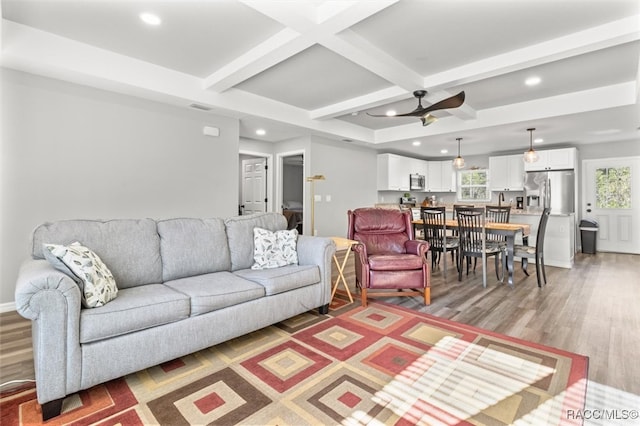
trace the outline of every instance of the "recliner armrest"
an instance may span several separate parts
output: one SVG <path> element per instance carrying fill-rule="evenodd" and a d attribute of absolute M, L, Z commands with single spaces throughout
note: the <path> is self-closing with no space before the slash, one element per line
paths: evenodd
<path fill-rule="evenodd" d="M 417 240 L 409 240 L 405 242 L 405 248 L 407 253 L 412 254 L 419 255 L 424 257 L 429 249 L 429 244 L 427 241 Z"/>

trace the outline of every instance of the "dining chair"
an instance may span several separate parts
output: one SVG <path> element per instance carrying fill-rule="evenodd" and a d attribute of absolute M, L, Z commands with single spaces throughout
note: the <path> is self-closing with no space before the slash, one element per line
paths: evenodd
<path fill-rule="evenodd" d="M 497 279 L 502 282 L 504 277 L 504 266 L 506 247 L 499 245 L 487 244 L 485 225 L 485 208 L 468 208 L 458 210 L 458 225 L 460 242 L 459 245 L 459 264 L 458 275 L 459 281 L 462 281 L 463 263 L 466 259 L 467 267 L 467 275 L 469 274 L 470 258 L 476 259 L 481 258 L 483 270 L 483 287 L 486 287 L 486 279 L 487 257 L 494 256 L 495 260 L 495 267 Z M 474 263 L 474 272 L 475 270 L 475 261 Z"/>
<path fill-rule="evenodd" d="M 454 263 L 458 266 L 459 264 L 458 258 L 459 238 L 447 234 L 446 219 L 446 212 L 445 207 L 421 207 L 423 226 L 423 232 L 425 239 L 429 243 L 432 261 L 432 269 L 439 263 L 441 258 L 444 257 L 443 266 L 443 274 L 445 281 L 447 276 L 447 266 L 446 253 L 451 252 Z"/>
<path fill-rule="evenodd" d="M 537 281 L 538 287 L 542 287 L 542 281 L 546 285 L 547 282 L 544 261 L 544 241 L 548 219 L 550 215 L 550 208 L 545 208 L 542 213 L 538 227 L 535 246 L 523 245 L 514 245 L 514 256 L 521 257 L 521 263 L 523 271 L 528 277 L 529 275 L 527 269 L 528 259 L 534 259 L 536 266 Z M 542 272 L 542 280 L 541 282 L 541 274 Z"/>

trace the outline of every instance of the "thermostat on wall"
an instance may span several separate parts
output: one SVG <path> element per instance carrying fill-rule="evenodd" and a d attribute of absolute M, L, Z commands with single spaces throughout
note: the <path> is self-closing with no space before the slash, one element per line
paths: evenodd
<path fill-rule="evenodd" d="M 219 128 L 215 127 L 208 126 L 204 126 L 203 129 L 203 134 L 207 136 L 219 137 Z"/>

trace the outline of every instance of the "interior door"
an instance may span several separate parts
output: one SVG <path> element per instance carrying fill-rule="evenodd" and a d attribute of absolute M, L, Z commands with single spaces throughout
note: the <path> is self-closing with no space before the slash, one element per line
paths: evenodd
<path fill-rule="evenodd" d="M 594 219 L 598 224 L 596 243 L 596 251 L 602 251 L 640 254 L 640 157 L 583 160 L 583 174 L 582 219 Z"/>
<path fill-rule="evenodd" d="M 253 213 L 266 212 L 267 201 L 266 196 L 266 185 L 267 179 L 266 158 L 251 158 L 242 160 L 242 164 L 241 209 L 241 214 L 245 215 Z"/>

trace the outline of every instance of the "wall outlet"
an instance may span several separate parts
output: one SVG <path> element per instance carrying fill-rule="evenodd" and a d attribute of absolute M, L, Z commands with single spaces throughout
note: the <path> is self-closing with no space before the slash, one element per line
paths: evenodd
<path fill-rule="evenodd" d="M 326 202 L 331 202 L 332 198 L 331 195 L 326 195 L 325 198 Z"/>
<path fill-rule="evenodd" d="M 322 200 L 322 196 L 320 195 L 314 195 L 314 201 L 317 202 L 321 202 Z"/>

